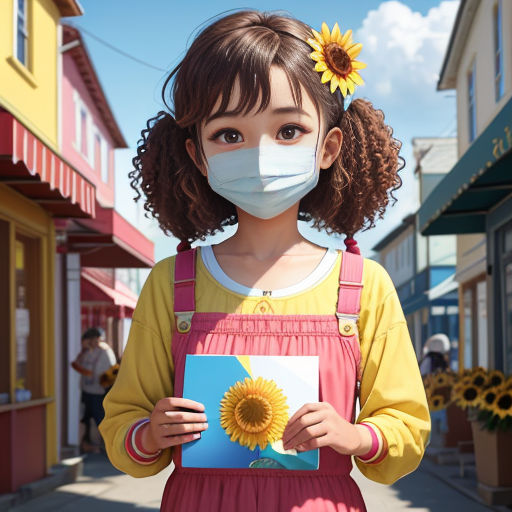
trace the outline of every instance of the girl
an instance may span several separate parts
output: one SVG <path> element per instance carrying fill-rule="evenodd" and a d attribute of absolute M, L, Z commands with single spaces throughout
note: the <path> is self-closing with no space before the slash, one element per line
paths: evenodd
<path fill-rule="evenodd" d="M 133 187 L 140 185 L 146 196 L 145 208 L 157 219 L 162 229 L 182 239 L 177 256 L 160 261 L 152 270 L 139 299 L 117 381 L 105 400 L 106 417 L 100 428 L 113 465 L 135 477 L 154 475 L 174 461 L 175 467 L 164 492 L 162 511 L 365 511 L 365 506 L 358 488 L 350 476 L 353 458 L 364 476 L 387 484 L 414 470 L 421 460 L 430 428 L 429 414 L 417 363 L 397 294 L 386 271 L 374 261 L 361 258 L 352 234 L 372 225 L 388 204 L 388 194 L 399 187 L 399 145 L 380 112 L 359 98 L 346 107 L 344 96 L 362 81 L 357 71 L 365 65 L 355 60 L 362 45 L 353 44 L 350 31 L 341 35 L 337 23 L 331 33 L 325 23 L 320 34 L 293 18 L 247 10 L 226 16 L 204 29 L 164 85 L 164 99 L 169 85 L 173 114 L 161 113 L 148 123 L 134 160 Z M 320 468 L 314 472 L 251 468 L 238 470 L 183 468 L 181 464 L 181 445 L 199 439 L 208 426 L 203 404 L 182 398 L 185 356 L 191 354 L 319 355 L 320 402 L 304 404 L 289 420 L 282 435 L 284 449 L 320 450 Z M 302 238 L 296 220 L 311 221 L 317 228 L 346 235 L 347 252 L 327 250 Z M 237 232 L 219 245 L 191 249 L 189 244 L 237 223 Z M 358 394 L 362 408 L 356 422 L 353 408 Z"/>

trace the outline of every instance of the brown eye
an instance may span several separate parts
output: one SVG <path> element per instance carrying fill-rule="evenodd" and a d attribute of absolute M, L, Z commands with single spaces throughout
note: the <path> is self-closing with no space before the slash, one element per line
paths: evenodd
<path fill-rule="evenodd" d="M 231 144 L 240 142 L 243 140 L 239 132 L 235 131 L 227 131 L 222 134 L 223 141 L 229 144 Z"/>
<path fill-rule="evenodd" d="M 282 139 L 286 140 L 290 140 L 294 139 L 296 135 L 297 129 L 295 126 L 287 126 L 283 128 L 282 128 L 280 132 Z"/>

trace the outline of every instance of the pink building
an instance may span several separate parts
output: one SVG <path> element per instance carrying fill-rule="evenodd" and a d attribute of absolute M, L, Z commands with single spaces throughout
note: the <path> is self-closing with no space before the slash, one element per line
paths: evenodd
<path fill-rule="evenodd" d="M 59 392 L 58 408 L 60 448 L 62 452 L 72 452 L 79 443 L 78 433 L 79 413 L 78 375 L 69 365 L 80 350 L 81 333 L 88 327 L 100 326 L 105 329 L 108 341 L 120 357 L 138 296 L 117 277 L 116 269 L 151 267 L 154 263 L 154 245 L 140 231 L 117 213 L 114 208 L 114 149 L 128 147 L 110 108 L 79 31 L 71 26 L 63 25 L 60 52 L 59 111 L 59 144 L 64 160 L 94 186 L 96 191 L 94 219 L 56 219 L 58 252 L 56 275 L 57 304 L 63 304 L 56 312 L 57 356 L 61 358 L 65 372 L 57 377 L 57 388 Z"/>

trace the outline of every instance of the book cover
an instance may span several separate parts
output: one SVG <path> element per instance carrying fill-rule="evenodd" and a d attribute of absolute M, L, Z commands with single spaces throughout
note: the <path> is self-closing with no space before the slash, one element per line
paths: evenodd
<path fill-rule="evenodd" d="M 319 464 L 319 449 L 302 452 L 283 449 L 282 434 L 289 420 L 297 410 L 305 404 L 319 401 L 319 367 L 318 356 L 186 355 L 183 397 L 204 404 L 209 427 L 198 440 L 182 445 L 182 467 L 211 468 L 259 468 L 299 470 L 316 470 Z"/>

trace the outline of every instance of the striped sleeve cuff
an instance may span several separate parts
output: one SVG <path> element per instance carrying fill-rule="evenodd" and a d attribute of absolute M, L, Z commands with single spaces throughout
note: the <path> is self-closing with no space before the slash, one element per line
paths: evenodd
<path fill-rule="evenodd" d="M 149 422 L 149 418 L 144 418 L 134 423 L 129 429 L 125 438 L 125 449 L 131 459 L 140 464 L 147 465 L 154 463 L 160 457 L 162 450 L 153 453 L 149 453 L 142 448 L 141 437 L 142 431 L 141 427 L 142 427 Z"/>
<path fill-rule="evenodd" d="M 371 430 L 373 439 L 377 438 L 378 446 L 376 450 L 372 449 L 367 455 L 357 457 L 360 461 L 366 464 L 377 464 L 383 460 L 386 456 L 388 452 L 388 447 L 387 442 L 385 438 L 379 428 L 373 424 L 368 422 L 362 422 L 359 424 L 363 425 Z"/>

